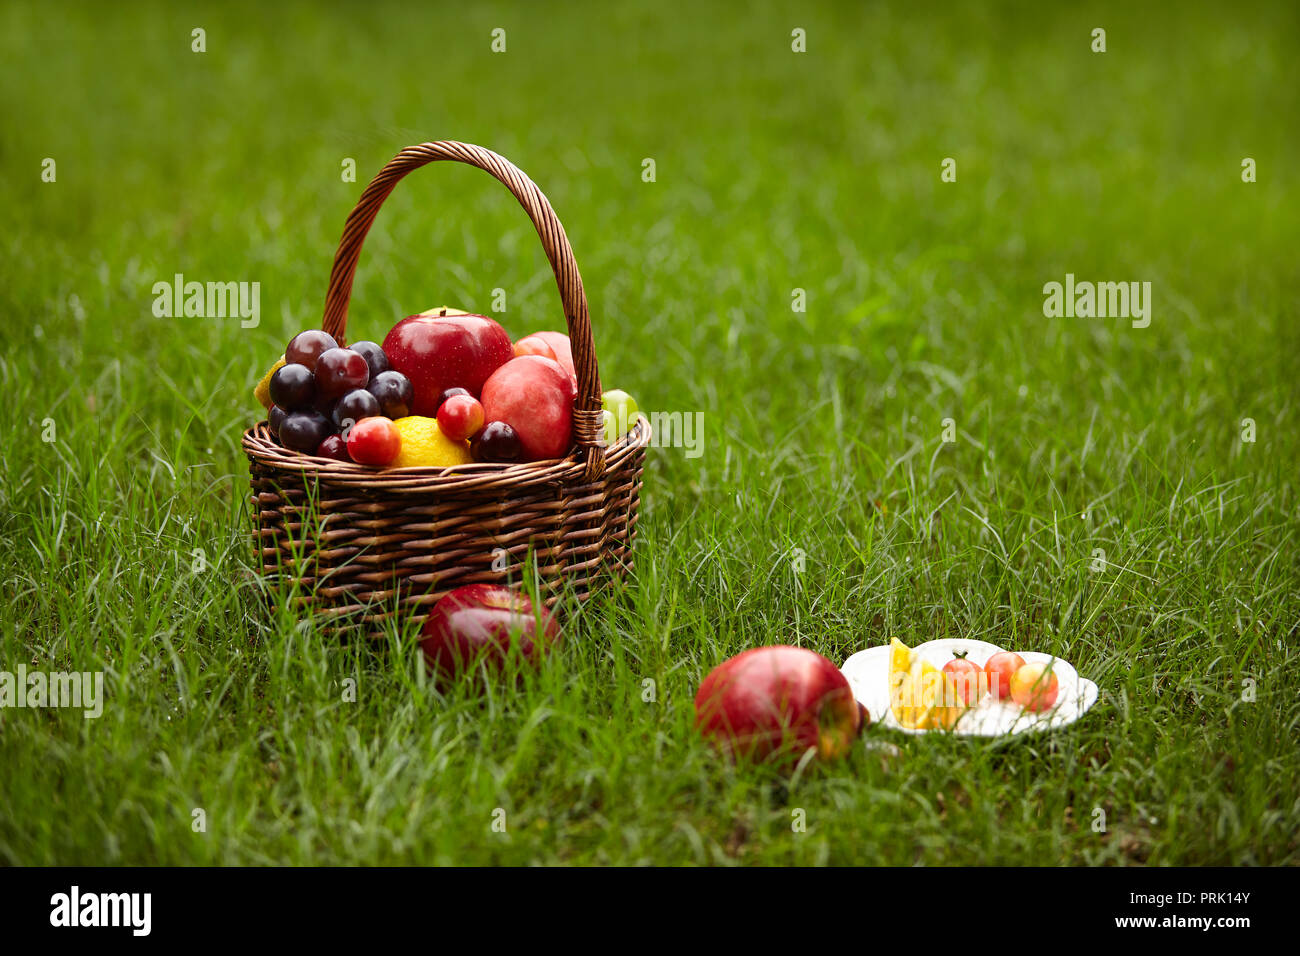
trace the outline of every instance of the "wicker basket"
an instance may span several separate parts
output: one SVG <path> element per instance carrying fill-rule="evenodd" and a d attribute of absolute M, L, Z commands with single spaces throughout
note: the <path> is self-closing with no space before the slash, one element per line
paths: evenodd
<path fill-rule="evenodd" d="M 296 601 L 329 616 L 372 628 L 395 614 L 406 620 L 422 620 L 441 595 L 464 584 L 520 582 L 529 553 L 550 605 L 565 587 L 584 600 L 603 579 L 629 573 L 649 423 L 642 416 L 627 436 L 609 447 L 604 446 L 600 406 L 601 391 L 586 297 L 569 241 L 548 200 L 528 177 L 501 156 L 477 146 L 444 140 L 405 148 L 369 184 L 347 220 L 330 277 L 322 328 L 343 344 L 353 278 L 363 241 L 385 199 L 403 175 L 428 163 L 450 159 L 483 169 L 506 185 L 531 217 L 555 275 L 567 322 L 579 386 L 573 414 L 574 445 L 566 458 L 543 462 L 381 470 L 298 453 L 277 444 L 264 420 L 242 435 L 249 461 L 261 572 L 280 586 L 297 584 Z"/>

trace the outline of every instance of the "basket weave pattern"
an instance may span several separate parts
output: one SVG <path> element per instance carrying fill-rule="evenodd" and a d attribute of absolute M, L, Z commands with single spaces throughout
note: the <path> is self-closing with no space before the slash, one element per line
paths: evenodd
<path fill-rule="evenodd" d="M 372 626 L 396 613 L 420 620 L 443 594 L 464 584 L 520 582 L 529 552 L 551 604 L 566 585 L 582 600 L 609 574 L 626 575 L 630 569 L 649 424 L 643 417 L 618 444 L 604 446 L 600 406 L 601 389 L 586 298 L 569 241 L 548 200 L 528 177 L 497 153 L 469 144 L 444 141 L 405 148 L 373 179 L 348 218 L 331 273 L 322 328 L 343 344 L 353 278 L 365 235 L 397 181 L 415 168 L 440 160 L 459 161 L 485 170 L 508 187 L 532 219 L 554 272 L 565 313 L 578 382 L 573 418 L 574 447 L 566 458 L 545 462 L 380 470 L 294 452 L 276 443 L 265 421 L 244 432 L 243 447 L 250 461 L 253 510 L 261 572 L 278 583 L 298 585 L 297 601 L 332 616 L 347 615 Z"/>

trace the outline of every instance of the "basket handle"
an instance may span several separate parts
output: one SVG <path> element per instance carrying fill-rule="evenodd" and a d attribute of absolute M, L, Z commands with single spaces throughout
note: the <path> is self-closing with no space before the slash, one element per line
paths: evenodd
<path fill-rule="evenodd" d="M 439 141 L 410 146 L 400 151 L 368 185 L 347 219 L 331 272 L 321 328 L 343 344 L 353 280 L 363 242 L 380 208 L 399 180 L 412 171 L 433 161 L 450 160 L 465 163 L 490 173 L 510 190 L 531 218 L 553 270 L 566 318 L 578 388 L 573 414 L 573 435 L 586 457 L 586 477 L 593 481 L 604 473 L 605 451 L 602 439 L 601 389 L 588 308 L 582 281 L 567 235 L 546 197 L 527 175 L 501 156 L 480 146 L 453 141 Z"/>

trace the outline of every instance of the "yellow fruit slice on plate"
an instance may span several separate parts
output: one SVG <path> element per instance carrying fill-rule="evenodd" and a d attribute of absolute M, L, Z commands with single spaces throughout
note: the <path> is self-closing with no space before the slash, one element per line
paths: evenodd
<path fill-rule="evenodd" d="M 923 714 L 918 706 L 920 694 L 919 679 L 924 662 L 916 661 L 915 676 L 913 662 L 910 648 L 894 637 L 890 645 L 889 682 L 891 714 L 901 726 L 911 729 L 917 728 L 923 720 Z"/>
<path fill-rule="evenodd" d="M 944 674 L 927 661 L 913 657 L 911 649 L 896 638 L 891 640 L 889 673 L 891 713 L 900 726 L 911 729 L 951 728 L 962 714 L 962 707 L 942 705 L 956 700 L 954 685 Z"/>
<path fill-rule="evenodd" d="M 891 676 L 897 672 L 905 672 L 909 670 L 911 665 L 911 649 L 896 638 L 891 641 L 891 647 L 889 669 Z"/>

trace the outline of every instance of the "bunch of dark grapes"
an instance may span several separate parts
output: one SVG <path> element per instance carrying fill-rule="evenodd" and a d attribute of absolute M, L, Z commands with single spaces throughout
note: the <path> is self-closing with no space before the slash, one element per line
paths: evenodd
<path fill-rule="evenodd" d="M 321 330 L 306 330 L 295 336 L 285 349 L 285 363 L 270 378 L 270 394 L 273 404 L 268 417 L 270 430 L 284 446 L 305 453 L 350 462 L 345 435 L 350 426 L 366 418 L 381 416 L 394 419 L 409 415 L 414 391 L 407 377 L 389 368 L 388 358 L 378 344 L 368 341 L 358 342 L 347 348 L 340 347 L 333 337 Z"/>

